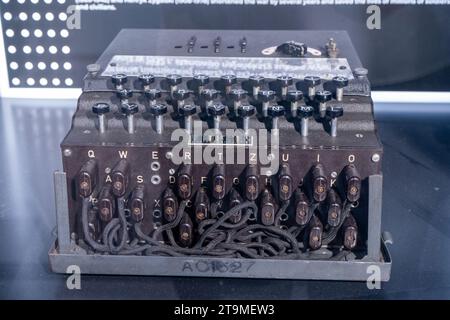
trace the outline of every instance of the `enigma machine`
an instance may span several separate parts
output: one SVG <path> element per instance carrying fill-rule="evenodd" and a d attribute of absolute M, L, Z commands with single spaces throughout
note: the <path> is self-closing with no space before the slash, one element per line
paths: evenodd
<path fill-rule="evenodd" d="M 345 31 L 153 30 L 126 30 L 121 31 L 97 62 L 89 66 L 70 131 L 61 144 L 63 171 L 54 173 L 58 238 L 48 254 L 52 271 L 65 273 L 72 264 L 78 266 L 81 272 L 94 274 L 165 275 L 344 280 L 365 281 L 371 276 L 380 281 L 389 281 L 391 260 L 385 244 L 392 241 L 388 232 L 381 232 L 382 159 L 383 151 L 375 125 L 368 72 L 361 64 Z"/>

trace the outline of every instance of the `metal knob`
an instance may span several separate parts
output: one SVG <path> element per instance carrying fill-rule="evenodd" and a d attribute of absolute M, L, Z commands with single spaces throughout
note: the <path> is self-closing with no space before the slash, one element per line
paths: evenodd
<path fill-rule="evenodd" d="M 286 98 L 290 103 L 291 114 L 293 118 L 297 116 L 298 102 L 302 100 L 303 98 L 303 92 L 298 90 L 294 91 L 288 91 Z"/>
<path fill-rule="evenodd" d="M 316 87 L 321 84 L 321 78 L 317 76 L 306 76 L 304 79 L 305 84 L 308 86 L 308 97 L 311 99 L 313 99 L 315 95 L 316 91 Z"/>
<path fill-rule="evenodd" d="M 108 104 L 104 103 L 96 103 L 92 108 L 93 113 L 97 114 L 98 120 L 98 125 L 99 131 L 100 133 L 104 133 L 106 129 L 105 122 L 105 114 L 109 112 L 110 112 L 110 107 Z"/>
<path fill-rule="evenodd" d="M 133 103 L 124 103 L 126 104 L 122 104 L 121 111 L 126 115 L 127 119 L 127 127 L 128 133 L 132 134 L 135 132 L 134 119 L 134 114 L 138 112 L 138 105 Z"/>
<path fill-rule="evenodd" d="M 343 107 L 341 106 L 332 106 L 327 108 L 326 112 L 327 118 L 328 116 L 331 120 L 331 135 L 332 137 L 336 137 L 337 135 L 337 121 L 339 117 L 343 116 Z"/>
<path fill-rule="evenodd" d="M 298 108 L 297 116 L 301 119 L 301 135 L 304 137 L 308 136 L 309 126 L 309 119 L 313 116 L 314 108 L 310 106 L 302 106 Z"/>
<path fill-rule="evenodd" d="M 156 131 L 158 134 L 162 134 L 163 130 L 163 116 L 166 112 L 167 114 L 167 106 L 163 104 L 156 104 L 150 106 L 150 113 L 155 117 L 156 123 Z"/>

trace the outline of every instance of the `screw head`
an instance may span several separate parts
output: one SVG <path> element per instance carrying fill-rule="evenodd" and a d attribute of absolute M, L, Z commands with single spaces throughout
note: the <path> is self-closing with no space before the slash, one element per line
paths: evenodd
<path fill-rule="evenodd" d="M 376 163 L 377 161 L 378 163 L 381 159 L 381 156 L 377 153 L 376 153 L 372 155 L 371 160 Z"/>
<path fill-rule="evenodd" d="M 67 148 L 68 149 L 64 149 L 63 151 L 63 155 L 66 157 L 70 157 L 72 154 L 72 150 Z"/>

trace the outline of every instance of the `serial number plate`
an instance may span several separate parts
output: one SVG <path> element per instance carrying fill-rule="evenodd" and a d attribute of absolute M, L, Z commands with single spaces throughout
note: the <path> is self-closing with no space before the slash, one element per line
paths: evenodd
<path fill-rule="evenodd" d="M 307 58 L 263 57 L 201 57 L 179 56 L 149 56 L 127 55 L 116 55 L 110 61 L 102 76 L 110 76 L 117 73 L 124 73 L 130 76 L 137 76 L 145 73 L 152 74 L 159 77 L 163 77 L 169 74 L 178 74 L 184 77 L 191 77 L 197 74 L 204 74 L 216 79 L 225 74 L 233 74 L 239 78 L 247 78 L 253 75 L 262 75 L 267 78 L 274 79 L 281 75 L 287 75 L 297 79 L 302 79 L 306 76 L 312 75 L 321 77 L 323 79 L 330 80 L 336 76 L 343 76 L 349 79 L 353 79 L 352 71 L 346 58 Z"/>
<path fill-rule="evenodd" d="M 247 262 L 233 261 L 205 260 L 199 260 L 191 261 L 193 260 L 188 260 L 182 263 L 182 272 L 189 274 L 201 273 L 214 274 L 234 274 L 247 273 L 251 270 L 255 263 L 251 261 Z"/>

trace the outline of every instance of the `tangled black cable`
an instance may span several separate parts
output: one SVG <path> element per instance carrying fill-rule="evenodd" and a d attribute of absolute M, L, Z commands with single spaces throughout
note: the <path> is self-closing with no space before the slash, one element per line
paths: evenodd
<path fill-rule="evenodd" d="M 186 256 L 211 256 L 237 258 L 268 259 L 310 259 L 314 252 L 307 250 L 298 238 L 306 228 L 318 205 L 315 203 L 310 206 L 306 218 L 307 222 L 302 226 L 294 226 L 285 231 L 280 226 L 281 218 L 289 206 L 289 201 L 284 202 L 275 216 L 275 221 L 274 225 L 269 226 L 256 223 L 248 224 L 252 216 L 257 216 L 258 208 L 255 202 L 248 201 L 231 208 L 220 217 L 204 220 L 198 224 L 197 232 L 199 237 L 191 247 L 182 247 L 176 242 L 173 230 L 179 225 L 187 206 L 187 201 L 181 201 L 174 220 L 167 223 L 147 234 L 142 229 L 142 223 L 128 223 L 125 213 L 125 198 L 117 198 L 118 217 L 111 220 L 104 228 L 99 241 L 94 240 L 89 230 L 88 215 L 90 204 L 90 198 L 84 198 L 82 205 L 82 222 L 85 241 L 95 252 L 125 255 L 147 255 Z M 329 229 L 324 235 L 322 244 L 328 244 L 334 240 L 346 217 L 350 214 L 351 204 L 345 203 L 342 217 L 338 226 Z M 241 218 L 237 223 L 230 222 L 230 218 L 240 212 L 244 212 Z M 341 255 L 344 259 L 346 255 Z"/>

